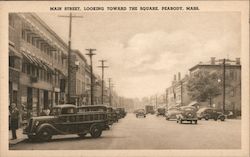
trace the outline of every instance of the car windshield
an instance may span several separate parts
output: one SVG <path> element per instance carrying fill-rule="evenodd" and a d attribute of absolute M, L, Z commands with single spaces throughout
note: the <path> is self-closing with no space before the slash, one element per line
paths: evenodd
<path fill-rule="evenodd" d="M 137 111 L 139 112 L 145 112 L 144 109 L 140 109 L 140 110 Z"/>
<path fill-rule="evenodd" d="M 52 115 L 59 115 L 61 112 L 61 108 L 53 108 L 51 113 L 49 114 Z"/>
<path fill-rule="evenodd" d="M 63 108 L 61 113 L 64 114 L 73 114 L 74 112 L 74 108 Z"/>

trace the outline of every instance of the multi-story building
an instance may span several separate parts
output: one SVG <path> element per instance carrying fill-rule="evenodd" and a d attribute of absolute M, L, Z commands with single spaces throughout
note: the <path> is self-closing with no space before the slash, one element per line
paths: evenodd
<path fill-rule="evenodd" d="M 66 100 L 66 94 L 67 88 L 66 84 L 67 74 L 67 46 L 59 36 L 51 29 L 34 13 L 9 13 L 9 72 L 10 76 L 9 83 L 9 101 L 17 103 L 18 108 L 21 112 L 21 122 L 25 122 L 25 120 L 31 116 L 39 116 L 43 108 L 49 108 Z"/>
<path fill-rule="evenodd" d="M 241 108 L 241 69 L 240 58 L 237 58 L 234 60 L 225 59 L 225 85 L 226 83 L 225 90 L 225 110 L 230 110 L 236 113 L 236 114 L 240 114 Z M 222 75 L 224 70 L 223 61 L 222 59 L 216 60 L 215 56 L 210 58 L 212 59 L 208 62 L 201 62 L 198 64 L 189 69 L 190 73 L 190 75 L 194 75 L 198 73 L 201 71 L 216 72 Z M 211 104 L 214 104 L 214 107 L 221 109 L 223 108 L 223 95 L 221 94 L 211 100 Z M 220 77 L 222 78 L 218 78 L 218 85 L 224 81 L 222 76 Z"/>
<path fill-rule="evenodd" d="M 178 81 L 175 74 L 174 76 L 174 80 L 172 82 L 172 86 L 171 86 L 166 89 L 167 105 L 168 108 L 175 106 L 179 106 L 188 105 L 191 101 L 189 94 L 188 96 L 187 87 L 187 82 L 189 78 L 186 74 L 184 78 L 181 78 L 181 74 L 179 71 L 178 76 Z"/>
<path fill-rule="evenodd" d="M 86 98 L 87 94 L 85 88 L 85 80 L 86 72 L 87 60 L 79 50 L 72 50 L 71 56 L 71 60 L 72 64 L 70 65 L 74 65 L 70 71 L 71 79 L 71 86 L 69 87 L 70 94 L 71 100 L 72 98 L 72 103 L 77 105 L 78 106 L 85 105 L 87 102 Z"/>

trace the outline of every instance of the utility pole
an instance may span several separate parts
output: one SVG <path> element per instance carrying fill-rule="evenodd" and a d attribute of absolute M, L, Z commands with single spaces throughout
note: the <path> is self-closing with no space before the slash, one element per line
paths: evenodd
<path fill-rule="evenodd" d="M 112 88 L 111 82 L 111 78 L 108 79 L 109 81 L 108 80 L 109 84 L 109 105 L 112 106 L 112 94 L 111 89 L 112 91 L 111 87 Z"/>
<path fill-rule="evenodd" d="M 104 102 L 104 68 L 108 68 L 108 66 L 106 66 L 105 67 L 104 62 L 106 62 L 106 60 L 98 60 L 101 62 L 101 66 L 99 66 L 97 67 L 102 68 L 102 91 L 101 96 L 102 94 L 101 101 L 103 105 Z"/>
<path fill-rule="evenodd" d="M 95 104 L 94 103 L 93 98 L 93 89 L 94 84 L 93 80 L 94 82 L 93 77 L 93 71 L 92 60 L 92 56 L 97 54 L 93 53 L 93 51 L 96 51 L 96 49 L 85 49 L 90 52 L 85 54 L 88 55 L 90 58 L 90 65 L 91 79 L 91 105 Z"/>
<path fill-rule="evenodd" d="M 71 103 L 71 81 L 72 75 L 71 77 L 71 72 L 70 72 L 74 66 L 75 65 L 71 65 L 74 63 L 70 60 L 72 60 L 71 57 L 72 57 L 71 54 L 71 42 L 72 26 L 72 18 L 82 18 L 82 16 L 78 16 L 72 15 L 72 14 L 71 12 L 69 16 L 58 16 L 60 17 L 69 18 L 69 34 L 68 49 L 68 98 L 67 98 L 69 103 Z"/>
<path fill-rule="evenodd" d="M 225 81 L 226 67 L 226 59 L 223 59 L 223 113 L 225 113 Z"/>

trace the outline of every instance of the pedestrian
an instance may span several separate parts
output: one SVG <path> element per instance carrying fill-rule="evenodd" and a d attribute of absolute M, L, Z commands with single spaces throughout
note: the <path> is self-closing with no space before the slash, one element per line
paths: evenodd
<path fill-rule="evenodd" d="M 50 113 L 50 109 L 48 108 L 44 108 L 42 111 L 41 116 L 48 116 Z"/>
<path fill-rule="evenodd" d="M 12 131 L 12 140 L 17 139 L 16 131 L 18 128 L 19 110 L 18 112 L 18 110 L 15 103 L 12 103 L 10 107 L 10 128 Z"/>

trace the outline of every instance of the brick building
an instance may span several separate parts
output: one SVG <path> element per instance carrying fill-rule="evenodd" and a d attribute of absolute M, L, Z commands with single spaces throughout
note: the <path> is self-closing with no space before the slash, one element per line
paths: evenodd
<path fill-rule="evenodd" d="M 9 82 L 9 101 L 17 103 L 18 108 L 21 112 L 20 122 L 24 124 L 29 116 L 39 116 L 43 108 L 49 108 L 66 100 L 66 95 L 67 87 L 66 83 L 67 75 L 67 46 L 57 34 L 52 30 L 34 13 L 11 13 L 9 16 L 9 73 L 10 77 Z"/>

